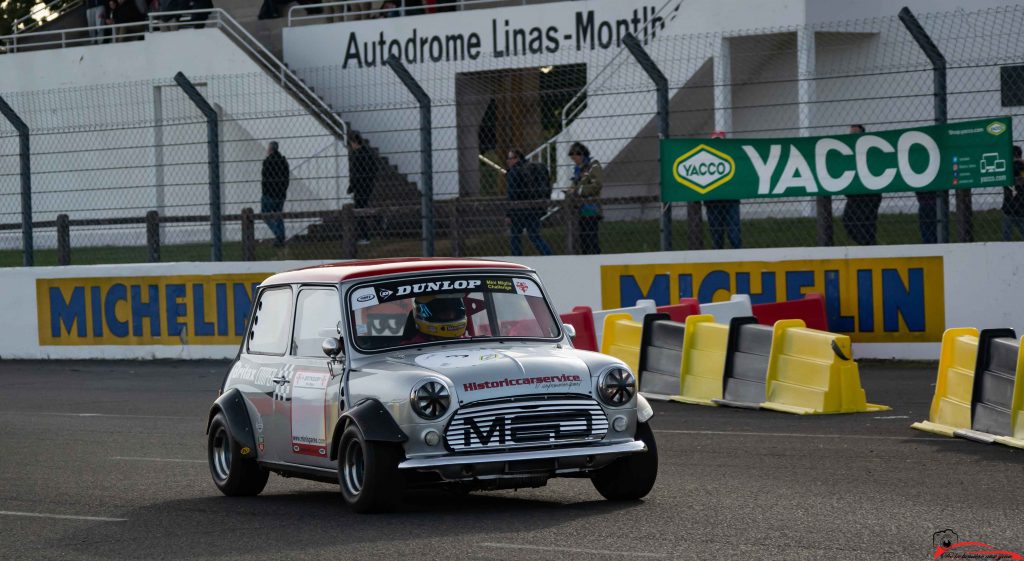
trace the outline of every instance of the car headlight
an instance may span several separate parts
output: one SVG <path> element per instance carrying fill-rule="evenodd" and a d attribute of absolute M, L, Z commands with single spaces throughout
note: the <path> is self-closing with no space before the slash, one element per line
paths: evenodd
<path fill-rule="evenodd" d="M 413 387 L 410 397 L 412 409 L 417 415 L 427 420 L 434 420 L 440 418 L 448 411 L 451 401 L 451 395 L 447 386 L 441 381 L 434 379 L 427 379 L 419 382 Z"/>
<path fill-rule="evenodd" d="M 601 399 L 605 404 L 615 407 L 627 404 L 632 398 L 636 392 L 636 379 L 630 371 L 621 367 L 614 367 L 605 371 L 600 377 L 598 383 L 598 392 Z"/>

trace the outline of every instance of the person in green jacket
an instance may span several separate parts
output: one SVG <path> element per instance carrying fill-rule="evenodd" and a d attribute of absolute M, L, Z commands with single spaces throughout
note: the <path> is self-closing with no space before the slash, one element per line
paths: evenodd
<path fill-rule="evenodd" d="M 575 166 L 573 174 L 571 190 L 573 195 L 579 200 L 579 251 L 583 254 L 601 254 L 598 231 L 599 221 L 603 218 L 599 200 L 603 183 L 603 172 L 600 162 L 591 158 L 589 149 L 582 143 L 574 142 L 569 149 L 569 155 Z"/>

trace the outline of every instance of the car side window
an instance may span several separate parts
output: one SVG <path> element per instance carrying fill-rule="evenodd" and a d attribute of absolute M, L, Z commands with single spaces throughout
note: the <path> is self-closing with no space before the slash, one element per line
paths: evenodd
<path fill-rule="evenodd" d="M 325 358 L 322 348 L 322 341 L 327 337 L 340 337 L 341 315 L 341 307 L 339 295 L 336 289 L 330 288 L 303 288 L 298 295 L 295 314 L 295 326 L 291 349 L 291 354 L 296 356 Z"/>
<path fill-rule="evenodd" d="M 291 291 L 289 287 L 268 289 L 261 294 L 253 314 L 248 340 L 247 352 L 260 354 L 283 355 L 287 349 L 289 329 L 290 325 Z"/>

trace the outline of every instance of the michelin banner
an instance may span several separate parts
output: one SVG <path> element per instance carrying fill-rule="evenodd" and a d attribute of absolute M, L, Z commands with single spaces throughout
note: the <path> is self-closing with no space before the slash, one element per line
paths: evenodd
<path fill-rule="evenodd" d="M 661 178 L 661 199 L 665 202 L 748 199 L 774 197 L 849 195 L 990 187 L 1012 184 L 1012 134 L 1008 117 L 915 128 L 833 136 L 774 139 L 662 139 L 660 146 Z"/>
<path fill-rule="evenodd" d="M 137 345 L 237 345 L 242 339 L 256 287 L 272 273 L 243 273 L 235 274 L 40 279 L 36 279 L 38 338 L 40 346 Z"/>
<path fill-rule="evenodd" d="M 631 265 L 602 265 L 601 270 L 602 307 L 607 309 L 634 305 L 638 299 L 653 299 L 660 305 L 675 303 L 681 298 L 696 298 L 702 303 L 727 300 L 731 294 L 749 294 L 754 304 L 800 299 L 807 293 L 820 293 L 824 295 L 829 330 L 850 335 L 853 342 L 905 343 L 940 342 L 945 326 L 945 305 L 943 257 L 930 257 L 802 260 L 793 261 Z"/>

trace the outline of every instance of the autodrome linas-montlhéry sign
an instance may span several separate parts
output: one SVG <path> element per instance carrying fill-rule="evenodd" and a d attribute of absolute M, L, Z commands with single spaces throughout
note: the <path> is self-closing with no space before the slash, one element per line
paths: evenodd
<path fill-rule="evenodd" d="M 567 45 L 577 51 L 619 48 L 626 33 L 632 33 L 645 46 L 665 29 L 666 21 L 674 20 L 682 1 L 660 11 L 656 7 L 623 2 L 604 5 L 610 10 L 581 9 L 565 10 L 563 18 L 544 20 L 546 25 L 519 26 L 509 17 L 490 18 L 489 24 L 480 29 L 468 29 L 453 33 L 429 34 L 430 26 L 420 26 L 407 30 L 400 25 L 390 25 L 383 29 L 360 31 L 360 25 L 348 24 L 350 30 L 345 45 L 343 68 L 370 68 L 379 66 L 392 55 L 408 65 L 476 60 L 482 57 L 501 58 L 556 53 Z M 630 9 L 624 11 L 614 10 L 619 6 Z M 400 18 L 389 22 L 400 23 Z"/>
<path fill-rule="evenodd" d="M 1009 118 L 994 118 L 915 128 L 832 136 L 766 139 L 665 139 L 661 141 L 661 194 L 663 202 L 748 199 L 772 197 L 851 195 L 891 192 L 905 192 L 1004 186 L 1012 183 L 1011 122 Z"/>

